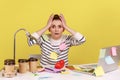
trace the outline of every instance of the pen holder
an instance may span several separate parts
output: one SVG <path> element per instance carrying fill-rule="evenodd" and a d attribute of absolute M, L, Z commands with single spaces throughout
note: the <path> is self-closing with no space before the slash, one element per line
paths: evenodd
<path fill-rule="evenodd" d="M 32 57 L 30 58 L 29 58 L 28 62 L 29 60 L 29 71 L 32 72 L 36 72 L 37 70 L 38 59 Z"/>
<path fill-rule="evenodd" d="M 17 76 L 17 70 L 15 68 L 15 60 L 11 59 L 7 59 L 5 60 L 4 61 L 4 69 L 2 70 L 2 74 L 5 78 L 6 77 L 10 78 L 15 76 L 16 74 Z"/>
<path fill-rule="evenodd" d="M 18 60 L 19 66 L 19 73 L 26 73 L 28 69 L 28 60 L 26 59 L 20 59 Z"/>

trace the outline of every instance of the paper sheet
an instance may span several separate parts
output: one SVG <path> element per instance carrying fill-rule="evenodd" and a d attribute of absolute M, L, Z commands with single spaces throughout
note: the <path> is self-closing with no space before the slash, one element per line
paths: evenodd
<path fill-rule="evenodd" d="M 81 68 L 79 66 L 75 65 L 72 66 L 76 69 L 81 70 Z"/>

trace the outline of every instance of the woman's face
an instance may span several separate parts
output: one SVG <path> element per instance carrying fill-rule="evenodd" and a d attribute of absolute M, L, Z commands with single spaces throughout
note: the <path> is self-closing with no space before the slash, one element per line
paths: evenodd
<path fill-rule="evenodd" d="M 62 27 L 62 22 L 59 20 L 53 20 L 52 25 L 49 29 L 49 30 L 51 33 L 51 37 L 56 40 L 61 38 L 62 34 L 62 33 L 64 30 L 63 25 Z"/>

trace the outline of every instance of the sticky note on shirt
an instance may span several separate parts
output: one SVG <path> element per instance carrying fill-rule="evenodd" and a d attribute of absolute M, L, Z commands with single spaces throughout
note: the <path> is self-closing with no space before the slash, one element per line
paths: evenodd
<path fill-rule="evenodd" d="M 102 67 L 103 66 L 97 66 L 94 72 L 96 76 L 100 76 L 104 75 L 104 71 Z"/>
<path fill-rule="evenodd" d="M 117 56 L 117 54 L 116 47 L 112 47 L 111 50 L 112 57 L 113 56 Z"/>
<path fill-rule="evenodd" d="M 108 64 L 114 64 L 115 63 L 111 56 L 107 56 L 105 59 L 105 62 Z"/>
<path fill-rule="evenodd" d="M 105 55 L 106 49 L 100 49 L 100 56 L 98 57 L 103 58 L 105 57 Z"/>
<path fill-rule="evenodd" d="M 42 35 L 44 39 L 44 40 L 48 41 L 48 39 L 49 39 L 47 35 Z"/>
<path fill-rule="evenodd" d="M 67 46 L 65 45 L 67 44 L 64 43 L 60 44 L 59 49 L 61 50 L 65 50 Z"/>
<path fill-rule="evenodd" d="M 51 52 L 50 57 L 52 59 L 56 60 L 58 58 L 58 54 L 54 52 Z"/>

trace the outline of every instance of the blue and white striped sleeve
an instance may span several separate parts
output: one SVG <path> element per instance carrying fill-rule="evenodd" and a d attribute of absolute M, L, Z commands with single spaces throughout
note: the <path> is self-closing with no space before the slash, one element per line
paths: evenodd
<path fill-rule="evenodd" d="M 43 40 L 42 40 L 41 36 L 38 36 L 40 35 L 36 33 L 38 32 L 33 32 L 35 33 L 30 34 L 37 39 L 37 44 L 40 45 L 41 44 Z"/>
<path fill-rule="evenodd" d="M 79 45 L 85 42 L 86 40 L 84 36 L 78 32 L 76 32 L 76 34 L 72 36 L 71 35 L 70 42 L 71 46 L 74 46 Z"/>

